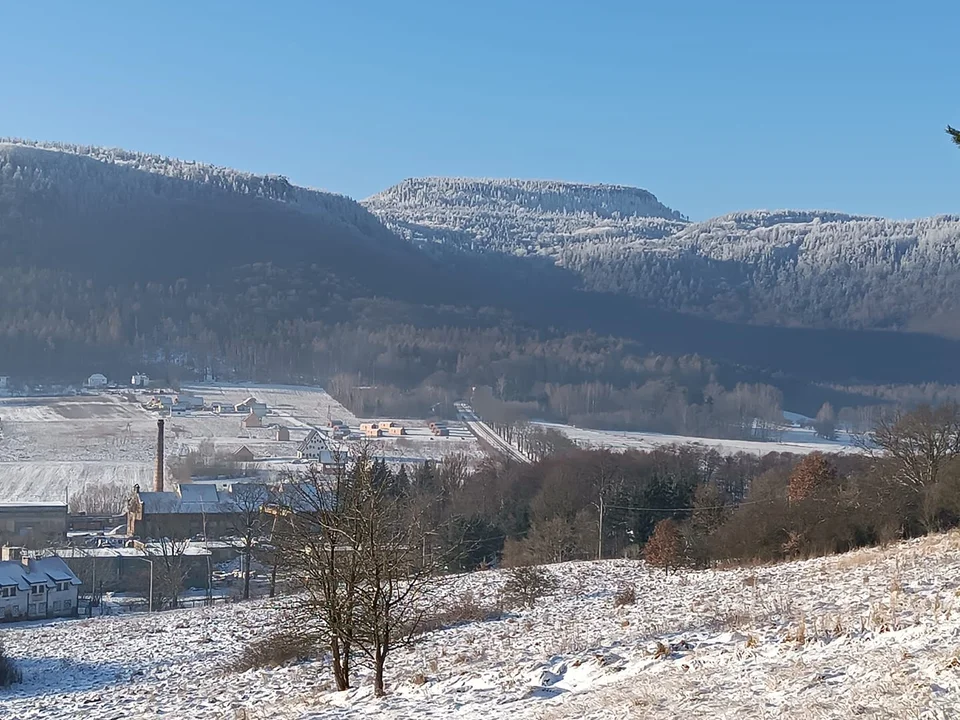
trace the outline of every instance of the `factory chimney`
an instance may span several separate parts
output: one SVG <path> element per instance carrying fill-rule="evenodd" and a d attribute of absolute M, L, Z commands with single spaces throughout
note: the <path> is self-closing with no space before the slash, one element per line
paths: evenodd
<path fill-rule="evenodd" d="M 157 492 L 164 492 L 164 419 L 158 419 L 157 450 L 154 489 Z"/>

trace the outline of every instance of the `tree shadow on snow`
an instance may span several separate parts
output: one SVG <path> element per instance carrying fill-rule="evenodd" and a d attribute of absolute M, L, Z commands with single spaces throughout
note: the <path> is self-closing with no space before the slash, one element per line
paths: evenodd
<path fill-rule="evenodd" d="M 14 659 L 18 668 L 22 672 L 23 682 L 12 686 L 0 692 L 0 701 L 21 698 L 40 697 L 48 695 L 80 693 L 126 683 L 134 682 L 143 677 L 143 671 L 135 666 L 113 662 L 80 662 L 64 658 L 32 657 L 19 657 Z"/>

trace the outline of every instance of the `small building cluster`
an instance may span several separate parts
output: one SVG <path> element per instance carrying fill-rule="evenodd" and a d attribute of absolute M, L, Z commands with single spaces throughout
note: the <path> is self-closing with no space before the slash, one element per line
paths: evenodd
<path fill-rule="evenodd" d="M 369 421 L 360 424 L 360 429 L 364 436 L 370 438 L 376 438 L 384 436 L 402 436 L 406 434 L 405 428 L 399 422 L 385 421 Z"/>
<path fill-rule="evenodd" d="M 131 378 L 131 387 L 140 389 L 144 389 L 150 387 L 150 378 L 146 375 L 142 373 L 136 373 Z"/>

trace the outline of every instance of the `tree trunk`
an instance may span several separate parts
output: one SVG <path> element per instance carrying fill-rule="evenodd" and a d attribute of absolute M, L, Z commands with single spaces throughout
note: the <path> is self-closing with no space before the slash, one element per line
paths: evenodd
<path fill-rule="evenodd" d="M 384 670 L 386 658 L 386 654 L 378 647 L 375 653 L 375 667 L 374 690 L 375 696 L 380 697 L 385 696 L 384 676 Z"/>
<path fill-rule="evenodd" d="M 272 564 L 269 591 L 269 597 L 271 598 L 275 597 L 276 591 L 277 574 L 279 561 L 279 552 L 275 548 L 274 553 L 274 560 Z"/>
<path fill-rule="evenodd" d="M 243 591 L 243 598 L 247 601 L 250 597 L 251 562 L 252 556 L 250 545 L 249 544 L 245 547 L 244 556 L 244 561 L 243 578 L 244 582 Z"/>
<path fill-rule="evenodd" d="M 335 680 L 338 691 L 344 691 L 350 689 L 349 662 L 349 645 L 341 647 L 339 640 L 334 637 L 331 643 L 331 650 Z"/>

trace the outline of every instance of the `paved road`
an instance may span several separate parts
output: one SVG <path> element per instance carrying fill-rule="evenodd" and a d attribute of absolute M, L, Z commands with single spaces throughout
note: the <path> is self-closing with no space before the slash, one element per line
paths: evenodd
<path fill-rule="evenodd" d="M 515 461 L 526 464 L 531 464 L 531 460 L 515 447 L 501 437 L 478 417 L 471 407 L 465 403 L 457 403 L 456 408 L 460 419 L 477 438 L 485 442 L 493 448 Z"/>

